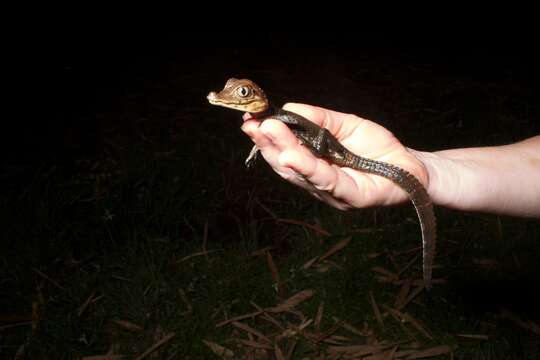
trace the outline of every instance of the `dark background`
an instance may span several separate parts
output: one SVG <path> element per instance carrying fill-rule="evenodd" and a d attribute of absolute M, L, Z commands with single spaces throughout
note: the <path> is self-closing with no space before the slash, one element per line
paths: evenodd
<path fill-rule="evenodd" d="M 57 339 L 63 340 L 73 321 L 66 309 L 78 308 L 91 291 L 102 291 L 112 300 L 126 297 L 102 289 L 111 283 L 107 264 L 114 263 L 114 269 L 129 269 L 124 258 L 110 254 L 127 254 L 141 246 L 140 255 L 149 253 L 144 242 L 168 238 L 167 259 L 199 251 L 200 234 L 208 234 L 218 248 L 239 242 L 237 227 L 267 216 L 252 200 L 284 200 L 273 210 L 293 219 L 319 218 L 318 204 L 284 183 L 261 162 L 249 173 L 241 161 L 252 145 L 239 128 L 241 121 L 239 112 L 209 106 L 206 93 L 221 89 L 228 77 L 249 77 L 263 87 L 279 106 L 286 101 L 304 102 L 362 116 L 388 127 L 407 147 L 428 151 L 459 147 L 506 144 L 539 134 L 538 61 L 533 33 L 480 31 L 475 33 L 434 35 L 427 29 L 415 34 L 396 31 L 384 34 L 376 31 L 283 33 L 254 31 L 256 25 L 211 32 L 164 32 L 145 30 L 100 30 L 98 26 L 80 32 L 67 27 L 56 33 L 35 30 L 26 39 L 13 39 L 15 47 L 6 54 L 6 108 L 2 120 L 0 171 L 4 217 L 2 241 L 4 269 L 6 282 L 3 301 L 6 314 L 27 313 L 36 295 L 36 268 L 64 286 L 68 295 L 55 314 L 55 299 L 65 299 L 54 285 L 49 285 L 52 299 L 42 324 L 60 324 Z M 443 272 L 451 284 L 442 288 L 446 299 L 454 296 L 472 317 L 485 311 L 497 311 L 501 306 L 537 319 L 538 256 L 532 245 L 539 221 L 493 217 L 437 209 L 441 241 Z M 405 223 L 418 231 L 409 209 L 370 209 L 350 221 L 356 226 L 377 227 Z M 265 224 L 258 245 L 275 245 L 277 256 L 294 254 L 294 240 L 289 245 L 290 225 Z M 305 201 L 308 218 L 293 210 L 288 214 L 289 203 Z M 492 257 L 498 261 L 494 272 L 473 261 Z M 134 267 L 146 275 L 163 274 L 162 268 L 151 272 L 143 263 Z M 42 340 L 54 350 L 60 342 L 46 339 L 52 333 L 48 328 Z M 107 319 L 118 308 L 113 301 L 103 301 L 113 309 L 102 316 Z M 10 344 L 21 345 L 26 335 L 22 330 Z M 517 247 L 519 262 L 507 255 Z M 164 300 L 159 293 L 156 298 L 161 309 Z M 93 282 L 92 273 L 104 277 Z M 87 334 L 98 334 L 97 327 Z M 127 270 L 127 277 L 137 277 Z"/>
<path fill-rule="evenodd" d="M 3 156 L 6 164 L 27 164 L 47 160 L 67 160 L 79 154 L 96 151 L 104 128 L 112 124 L 102 124 L 95 114 L 112 110 L 133 93 L 140 93 L 140 97 L 149 99 L 159 91 L 176 100 L 176 113 L 185 107 L 204 106 L 206 92 L 220 88 L 229 76 L 249 76 L 263 85 L 278 100 L 305 101 L 359 114 L 385 124 L 396 121 L 393 131 L 400 130 L 403 124 L 424 121 L 409 114 L 375 117 L 379 110 L 391 110 L 379 104 L 397 101 L 413 101 L 426 95 L 419 107 L 434 107 L 428 101 L 433 100 L 445 110 L 453 110 L 447 105 L 468 106 L 474 111 L 486 111 L 481 107 L 490 101 L 490 87 L 507 88 L 506 96 L 522 97 L 523 106 L 537 99 L 538 57 L 525 34 L 477 33 L 434 37 L 395 33 L 391 35 L 374 32 L 310 33 L 196 32 L 165 33 L 142 31 L 66 31 L 32 35 L 29 42 L 21 41 L 10 55 L 15 64 L 8 68 L 8 76 L 16 81 L 8 87 L 7 112 L 2 131 Z M 510 141 L 533 134 L 536 121 L 531 121 L 525 126 L 510 129 L 507 139 L 490 140 L 475 136 L 468 138 L 466 133 L 455 133 L 452 138 L 437 139 L 425 138 L 417 145 L 434 149 L 459 145 L 476 145 Z M 440 130 L 457 119 L 447 116 L 436 124 Z M 500 120 L 494 117 L 485 121 L 496 127 Z M 478 122 L 472 113 L 466 121 Z M 460 86 L 466 88 L 463 93 L 454 90 Z M 418 92 L 411 96 L 411 88 Z M 501 132 L 508 133 L 501 125 Z"/>

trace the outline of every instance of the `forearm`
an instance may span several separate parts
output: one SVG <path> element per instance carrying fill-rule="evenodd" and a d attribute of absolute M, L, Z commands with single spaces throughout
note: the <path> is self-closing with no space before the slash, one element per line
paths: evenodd
<path fill-rule="evenodd" d="M 428 191 L 435 204 L 465 211 L 478 211 L 528 217 L 540 217 L 540 135 L 515 144 L 495 147 L 469 148 L 448 150 L 431 153 L 412 151 L 425 165 L 429 175 L 429 184 Z"/>

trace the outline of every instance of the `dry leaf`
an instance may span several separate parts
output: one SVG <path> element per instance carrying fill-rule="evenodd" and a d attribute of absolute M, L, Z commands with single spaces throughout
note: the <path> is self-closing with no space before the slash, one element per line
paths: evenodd
<path fill-rule="evenodd" d="M 220 251 L 224 251 L 221 249 L 217 249 L 213 250 L 207 251 L 202 251 L 188 255 L 176 261 L 177 264 L 179 264 L 192 258 L 200 256 L 207 256 L 208 254 Z"/>
<path fill-rule="evenodd" d="M 320 257 L 315 257 L 305 263 L 303 266 L 303 268 L 304 270 L 310 268 L 319 258 Z"/>
<path fill-rule="evenodd" d="M 412 257 L 412 258 L 407 264 L 398 271 L 398 275 L 399 275 L 403 274 L 406 270 L 416 262 L 420 256 L 420 254 L 417 254 Z"/>
<path fill-rule="evenodd" d="M 273 247 L 269 246 L 256 250 L 249 254 L 250 257 L 256 257 L 262 255 L 264 255 L 269 251 L 273 249 Z"/>
<path fill-rule="evenodd" d="M 333 246 L 324 254 L 319 258 L 319 261 L 322 261 L 331 256 L 337 252 L 341 250 L 349 244 L 352 238 L 351 236 L 350 236 L 337 243 Z"/>
<path fill-rule="evenodd" d="M 407 359 L 416 359 L 432 357 L 440 355 L 449 354 L 454 350 L 451 346 L 444 345 L 442 346 L 438 346 L 426 349 L 419 351 L 416 352 L 407 357 Z"/>
<path fill-rule="evenodd" d="M 507 318 L 513 322 L 517 325 L 538 335 L 540 336 L 540 326 L 533 321 L 528 319 L 523 320 L 516 314 L 507 309 L 503 309 L 502 311 L 501 309 L 501 314 L 502 318 Z"/>
<path fill-rule="evenodd" d="M 112 322 L 120 326 L 120 327 L 129 331 L 136 332 L 142 331 L 145 329 L 141 326 L 125 320 L 113 320 L 110 322 Z"/>
<path fill-rule="evenodd" d="M 292 296 L 283 302 L 274 307 L 267 309 L 267 311 L 274 312 L 281 312 L 292 309 L 302 302 L 310 298 L 314 295 L 314 290 L 303 290 Z"/>
<path fill-rule="evenodd" d="M 328 346 L 328 352 L 332 354 L 339 353 L 344 353 L 353 355 L 356 357 L 373 354 L 378 352 L 382 350 L 381 346 L 369 345 L 353 345 L 349 346 Z"/>
<path fill-rule="evenodd" d="M 268 251 L 266 252 L 267 264 L 268 268 L 270 271 L 273 281 L 276 285 L 278 294 L 278 296 L 280 299 L 284 297 L 284 293 L 282 284 L 280 279 L 278 270 L 273 260 L 271 253 Z"/>
<path fill-rule="evenodd" d="M 377 321 L 380 325 L 383 329 L 384 327 L 384 323 L 378 306 L 374 298 L 372 291 L 369 291 L 369 299 L 375 316 Z"/>
<path fill-rule="evenodd" d="M 421 280 L 421 285 L 411 292 L 410 293 L 408 297 L 401 303 L 400 308 L 401 309 L 402 309 L 419 294 L 424 290 L 423 280 L 422 282 Z"/>
<path fill-rule="evenodd" d="M 401 351 L 397 351 L 394 355 L 394 358 L 397 359 L 402 359 L 408 356 L 417 352 L 417 350 L 399 350 Z"/>
<path fill-rule="evenodd" d="M 162 338 L 153 345 L 147 350 L 143 353 L 135 358 L 135 360 L 141 360 L 145 358 L 167 342 L 175 336 L 175 332 L 171 333 L 170 333 Z"/>
<path fill-rule="evenodd" d="M 398 347 L 399 346 L 394 346 L 394 348 L 387 350 L 381 352 L 367 357 L 362 360 L 390 360 L 394 359 L 394 354 L 395 354 Z"/>
<path fill-rule="evenodd" d="M 405 321 L 409 322 L 409 323 L 426 337 L 432 340 L 433 338 L 427 330 L 423 327 L 419 321 L 414 318 L 408 313 L 403 313 Z"/>
<path fill-rule="evenodd" d="M 287 352 L 286 358 L 288 359 L 292 359 L 292 355 L 293 355 L 295 348 L 296 350 L 297 341 L 295 338 L 292 343 L 289 347 L 288 354 Z"/>
<path fill-rule="evenodd" d="M 408 313 L 403 313 L 400 311 L 383 304 L 382 307 L 396 319 L 400 324 L 404 323 L 408 323 L 411 325 L 417 330 L 422 333 L 426 337 L 432 340 L 432 337 L 427 330 L 423 327 L 419 321 L 414 318 Z"/>
<path fill-rule="evenodd" d="M 367 254 L 367 258 L 369 259 L 373 259 L 385 254 L 384 252 L 374 252 L 376 253 L 371 253 Z"/>
<path fill-rule="evenodd" d="M 321 334 L 316 338 L 315 342 L 318 343 L 324 340 L 329 337 L 334 333 L 340 328 L 341 328 L 342 323 L 337 323 Z"/>
<path fill-rule="evenodd" d="M 326 236 L 330 236 L 331 234 L 325 230 L 318 226 L 312 225 L 298 220 L 292 219 L 277 218 L 276 221 L 281 222 L 288 223 L 296 225 L 299 225 L 310 229 L 322 235 Z"/>
<path fill-rule="evenodd" d="M 277 360 L 286 360 L 284 355 L 280 348 L 279 347 L 277 343 L 275 343 L 274 346 L 274 351 L 276 359 Z"/>
<path fill-rule="evenodd" d="M 235 321 L 231 323 L 233 324 L 232 325 L 238 328 L 254 335 L 261 339 L 265 340 L 269 343 L 271 343 L 271 340 L 267 337 L 255 329 L 246 324 L 241 323 L 236 321 Z"/>
<path fill-rule="evenodd" d="M 83 314 L 91 303 L 94 303 L 99 300 L 102 296 L 95 298 L 95 292 L 92 292 L 91 294 L 86 300 L 79 308 L 78 313 L 77 313 L 79 317 Z"/>
<path fill-rule="evenodd" d="M 226 320 L 223 321 L 217 324 L 216 323 L 216 328 L 221 327 L 232 322 L 237 321 L 243 320 L 249 318 L 253 318 L 263 313 L 264 311 L 262 310 L 260 311 L 259 311 L 242 315 Z"/>
<path fill-rule="evenodd" d="M 262 314 L 262 319 L 263 319 L 273 324 L 279 329 L 282 331 L 284 328 L 276 319 L 266 312 Z"/>
<path fill-rule="evenodd" d="M 202 340 L 214 353 L 222 358 L 228 359 L 232 359 L 235 357 L 234 352 L 216 343 L 210 341 L 204 340 Z"/>
<path fill-rule="evenodd" d="M 399 279 L 399 278 L 398 274 L 392 272 L 384 268 L 380 267 L 373 267 L 370 269 L 374 272 L 381 274 L 385 276 L 389 282 Z"/>
<path fill-rule="evenodd" d="M 319 305 L 315 319 L 314 324 L 315 330 L 317 333 L 320 332 L 320 327 L 324 311 L 324 302 L 321 302 Z"/>
<path fill-rule="evenodd" d="M 455 336 L 467 339 L 476 340 L 489 340 L 489 336 L 488 335 L 474 334 L 458 334 Z"/>
<path fill-rule="evenodd" d="M 404 304 L 407 296 L 409 293 L 412 281 L 412 279 L 406 279 L 401 288 L 400 291 L 397 296 L 394 303 L 394 307 L 397 309 L 402 309 L 401 303 L 402 304 Z"/>
<path fill-rule="evenodd" d="M 373 335 L 373 331 L 369 329 L 367 322 L 364 322 L 363 326 L 364 326 L 363 330 L 359 330 L 359 329 L 346 322 L 342 322 L 342 327 L 347 330 L 361 337 L 365 337 Z M 334 321 L 338 321 L 340 320 L 335 317 L 333 317 Z"/>
<path fill-rule="evenodd" d="M 230 339 L 236 341 L 244 345 L 254 348 L 262 349 L 273 350 L 273 347 L 270 345 L 266 343 L 260 343 L 253 340 L 239 339 Z"/>

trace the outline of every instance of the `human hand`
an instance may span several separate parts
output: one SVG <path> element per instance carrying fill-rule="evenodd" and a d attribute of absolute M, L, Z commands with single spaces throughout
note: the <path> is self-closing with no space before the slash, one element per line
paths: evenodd
<path fill-rule="evenodd" d="M 308 148 L 301 146 L 299 140 L 284 123 L 271 118 L 262 122 L 250 118 L 249 114 L 245 114 L 242 129 L 254 142 L 267 162 L 283 178 L 305 189 L 317 198 L 339 209 L 359 208 L 400 203 L 407 199 L 406 192 L 390 181 L 383 177 L 335 165 L 323 159 L 315 157 Z M 309 105 L 291 103 L 284 106 L 284 109 L 299 114 L 320 126 L 326 128 L 349 150 L 359 156 L 392 164 L 404 169 L 417 177 L 424 186 L 428 186 L 428 176 L 425 166 L 385 128 L 373 122 L 351 114 L 341 113 Z"/>

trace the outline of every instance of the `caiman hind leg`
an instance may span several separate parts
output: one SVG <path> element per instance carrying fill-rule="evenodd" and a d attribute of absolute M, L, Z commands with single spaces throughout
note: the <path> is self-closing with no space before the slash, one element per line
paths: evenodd
<path fill-rule="evenodd" d="M 259 150 L 257 146 L 255 145 L 254 145 L 251 150 L 248 156 L 245 161 L 245 165 L 247 168 L 251 168 L 254 164 L 256 161 Z"/>
<path fill-rule="evenodd" d="M 317 157 L 321 157 L 323 158 L 328 156 L 329 142 L 333 137 L 329 131 L 325 128 L 320 128 L 317 133 L 315 137 L 311 137 L 308 133 L 297 131 L 293 131 L 297 137 L 301 140 L 302 145 L 310 149 L 313 154 Z"/>
<path fill-rule="evenodd" d="M 347 166 L 345 162 L 347 154 L 351 154 L 331 133 L 327 128 L 320 128 L 314 138 L 304 133 L 295 133 L 305 146 L 310 149 L 315 156 L 321 158 L 327 158 L 333 163 L 340 166 Z"/>

